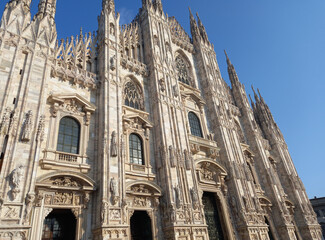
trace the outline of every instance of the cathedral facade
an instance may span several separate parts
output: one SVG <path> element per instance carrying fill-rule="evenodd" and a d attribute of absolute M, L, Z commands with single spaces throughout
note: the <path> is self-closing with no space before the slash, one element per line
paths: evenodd
<path fill-rule="evenodd" d="M 103 0 L 96 33 L 81 34 L 58 42 L 55 22 L 56 0 L 40 0 L 38 12 L 32 19 L 30 9 L 31 0 L 10 0 L 6 5 L 0 24 L 0 240 L 46 240 L 59 239 L 128 240 L 318 240 L 322 239 L 321 229 L 302 183 L 296 171 L 285 141 L 267 105 L 258 91 L 249 102 L 244 86 L 240 83 L 234 67 L 227 56 L 228 70 L 231 86 L 227 85 L 220 73 L 214 48 L 200 19 L 190 12 L 191 36 L 187 34 L 174 17 L 169 17 L 164 12 L 161 0 L 142 0 L 142 7 L 130 25 L 120 26 L 113 0 Z"/>

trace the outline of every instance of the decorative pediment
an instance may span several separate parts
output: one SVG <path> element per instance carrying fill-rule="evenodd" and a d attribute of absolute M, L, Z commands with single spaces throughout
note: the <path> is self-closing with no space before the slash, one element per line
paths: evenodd
<path fill-rule="evenodd" d="M 216 162 L 214 161 L 203 159 L 205 160 L 200 160 L 196 161 L 196 169 L 200 183 L 218 185 L 220 188 L 221 184 L 224 182 L 224 178 L 228 175 L 225 169 Z"/>
<path fill-rule="evenodd" d="M 61 189 L 69 190 L 92 191 L 96 190 L 95 183 L 92 179 L 85 175 L 73 172 L 56 172 L 58 173 L 53 173 L 44 175 L 38 178 L 37 181 L 36 186 L 39 188 L 43 188 L 57 190 L 63 190 Z"/>
<path fill-rule="evenodd" d="M 197 105 L 199 108 L 203 107 L 206 103 L 202 97 L 197 92 L 193 91 L 185 91 L 181 93 L 184 100 L 185 99 L 190 99 L 194 101 Z"/>
<path fill-rule="evenodd" d="M 133 181 L 126 183 L 127 194 L 128 193 L 133 195 L 152 196 L 158 196 L 156 197 L 162 196 L 162 191 L 160 187 L 154 183 L 153 182 L 143 181 Z"/>
<path fill-rule="evenodd" d="M 96 109 L 96 107 L 84 98 L 77 94 L 68 94 L 64 95 L 51 95 L 49 98 L 49 102 L 52 103 L 52 116 L 56 118 L 58 110 L 60 110 L 74 114 L 79 115 L 85 115 L 89 117 Z M 86 121 L 89 121 L 88 117 Z"/>
<path fill-rule="evenodd" d="M 153 126 L 151 122 L 145 117 L 138 114 L 129 114 L 123 116 L 123 124 L 124 130 L 125 132 L 128 128 L 139 129 L 143 129 L 148 130 L 152 128 Z"/>

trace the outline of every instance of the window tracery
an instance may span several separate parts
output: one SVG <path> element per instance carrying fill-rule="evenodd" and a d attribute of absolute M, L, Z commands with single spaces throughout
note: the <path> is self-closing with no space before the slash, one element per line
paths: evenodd
<path fill-rule="evenodd" d="M 140 110 L 144 111 L 144 101 L 142 88 L 138 85 L 132 81 L 128 81 L 125 86 L 124 91 L 124 104 L 127 106 Z"/>
<path fill-rule="evenodd" d="M 188 85 L 193 87 L 193 84 L 190 72 L 190 67 L 186 60 L 180 55 L 178 55 L 175 60 L 176 64 L 176 67 L 178 75 L 178 81 L 182 82 Z"/>

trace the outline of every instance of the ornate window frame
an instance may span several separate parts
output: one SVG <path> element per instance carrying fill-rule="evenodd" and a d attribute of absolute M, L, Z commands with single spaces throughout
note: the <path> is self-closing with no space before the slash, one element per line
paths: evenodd
<path fill-rule="evenodd" d="M 59 94 L 57 95 L 52 95 L 48 98 L 48 102 L 50 105 L 50 111 L 51 115 L 49 123 L 47 140 L 43 158 L 40 160 L 40 164 L 43 169 L 55 169 L 59 170 L 68 167 L 76 171 L 87 173 L 90 169 L 88 162 L 87 149 L 89 137 L 89 125 L 91 116 L 96 110 L 95 106 L 78 94 Z M 79 154 L 74 154 L 57 151 L 57 145 L 59 128 L 61 119 L 65 117 L 70 117 L 79 122 L 80 125 Z"/>
<path fill-rule="evenodd" d="M 153 177 L 152 172 L 152 167 L 150 161 L 150 130 L 152 127 L 151 121 L 150 123 L 148 119 L 150 114 L 143 112 L 135 110 L 137 109 L 132 109 L 133 113 L 131 112 L 124 114 L 123 119 L 123 135 L 124 141 L 128 145 L 124 148 L 125 150 L 123 160 L 124 160 L 126 173 L 130 174 L 144 176 Z M 130 163 L 129 142 L 129 138 L 131 134 L 135 134 L 139 136 L 142 141 L 143 156 L 143 160 L 144 164 L 142 165 Z M 128 107 L 124 110 L 130 110 Z"/>

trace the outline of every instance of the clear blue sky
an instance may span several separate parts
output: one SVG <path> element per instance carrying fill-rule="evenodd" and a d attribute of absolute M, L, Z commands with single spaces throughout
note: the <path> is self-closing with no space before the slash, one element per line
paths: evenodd
<path fill-rule="evenodd" d="M 245 84 L 247 90 L 251 94 L 250 85 L 252 84 L 260 89 L 286 139 L 289 149 L 298 172 L 306 187 L 309 197 L 318 196 L 325 196 L 325 159 L 324 155 L 325 143 L 324 139 L 325 131 L 325 82 L 324 78 L 325 62 L 325 0 L 319 0 L 200 0 L 162 0 L 165 12 L 170 16 L 175 16 L 189 33 L 189 24 L 188 5 L 192 8 L 193 13 L 197 11 L 206 27 L 210 40 L 214 45 L 223 76 L 229 83 L 223 49 L 227 50 L 232 62 L 235 66 L 241 82 Z M 59 38 L 64 38 L 78 34 L 81 26 L 85 31 L 93 31 L 97 29 L 97 20 L 101 7 L 101 0 L 58 0 L 56 20 Z M 116 8 L 121 14 L 121 20 L 123 24 L 132 20 L 141 6 L 141 0 L 116 0 Z M 37 9 L 38 1 L 33 0 L 32 7 L 33 15 Z M 0 7 L 1 13 L 8 0 L 0 0 Z"/>

